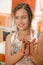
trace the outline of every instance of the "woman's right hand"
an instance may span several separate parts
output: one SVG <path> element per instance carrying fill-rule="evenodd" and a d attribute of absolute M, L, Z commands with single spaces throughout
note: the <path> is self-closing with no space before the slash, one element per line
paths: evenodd
<path fill-rule="evenodd" d="M 30 42 L 28 41 L 24 42 L 26 43 L 25 52 L 25 56 L 29 56 L 30 54 Z"/>
<path fill-rule="evenodd" d="M 29 54 L 29 48 L 30 42 L 25 40 L 23 41 L 22 42 L 22 50 L 25 56 L 28 56 Z"/>
<path fill-rule="evenodd" d="M 23 52 L 24 54 L 25 52 L 26 45 L 25 41 L 22 41 L 22 45 L 21 49 Z"/>

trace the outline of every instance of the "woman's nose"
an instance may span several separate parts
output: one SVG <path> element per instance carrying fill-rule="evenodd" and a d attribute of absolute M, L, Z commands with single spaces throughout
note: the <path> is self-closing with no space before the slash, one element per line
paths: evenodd
<path fill-rule="evenodd" d="M 22 23 L 22 18 L 19 18 L 18 22 L 19 20 L 19 23 Z"/>

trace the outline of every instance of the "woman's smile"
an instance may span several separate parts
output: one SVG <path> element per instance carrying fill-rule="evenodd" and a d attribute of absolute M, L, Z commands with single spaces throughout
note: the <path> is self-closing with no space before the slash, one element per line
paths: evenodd
<path fill-rule="evenodd" d="M 19 24 L 19 27 L 22 27 L 26 24 Z"/>

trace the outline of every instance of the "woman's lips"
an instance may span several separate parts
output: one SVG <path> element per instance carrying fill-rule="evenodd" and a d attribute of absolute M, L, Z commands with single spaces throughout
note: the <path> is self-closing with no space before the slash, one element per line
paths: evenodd
<path fill-rule="evenodd" d="M 22 24 L 18 26 L 22 27 L 25 26 L 23 25 L 25 24 Z"/>

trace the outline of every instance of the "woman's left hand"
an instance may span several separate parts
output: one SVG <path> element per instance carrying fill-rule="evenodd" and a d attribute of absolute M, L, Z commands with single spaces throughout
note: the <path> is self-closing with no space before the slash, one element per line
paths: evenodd
<path fill-rule="evenodd" d="M 33 39 L 30 44 L 30 54 L 34 56 L 37 52 L 37 43 L 35 39 Z"/>

